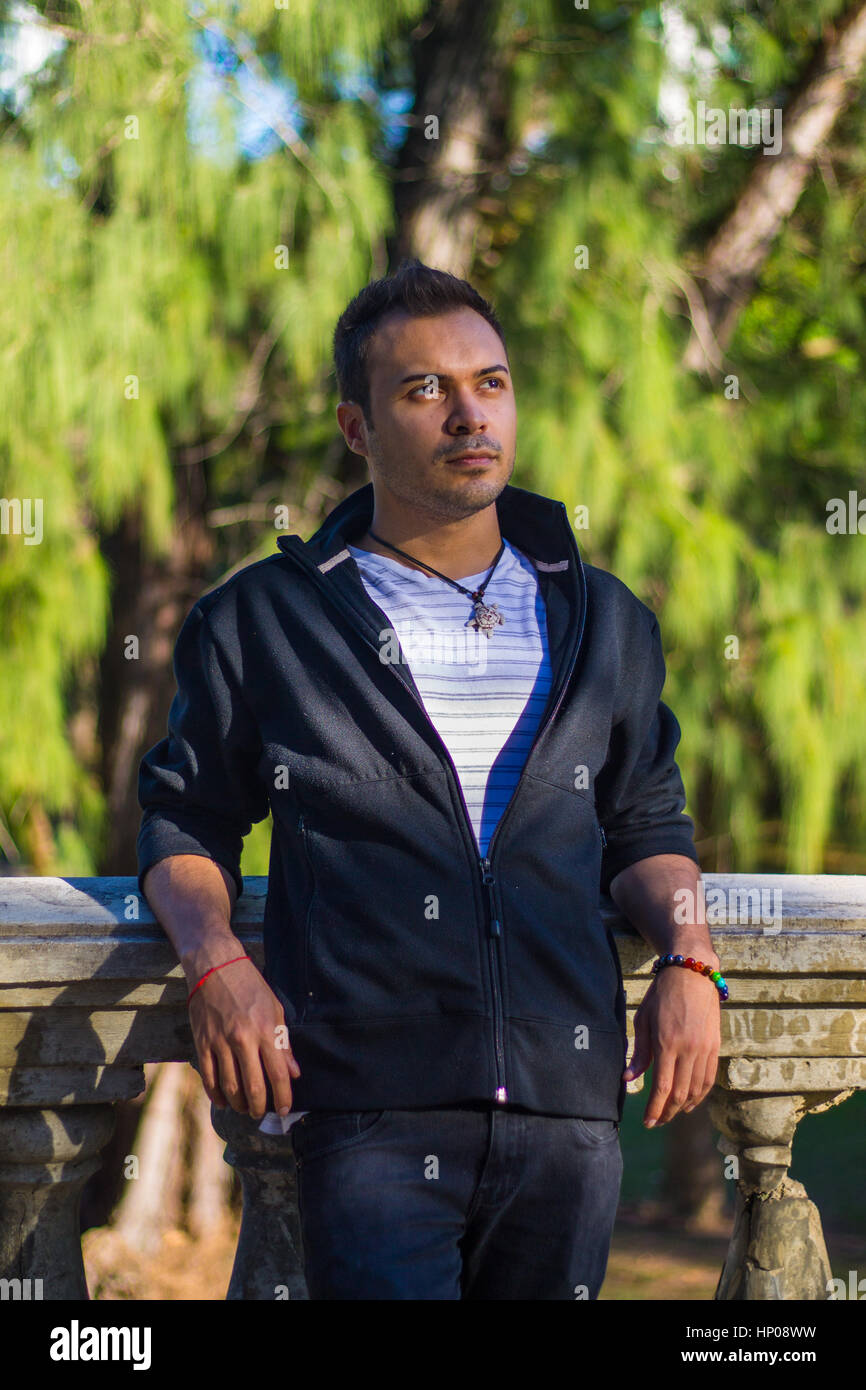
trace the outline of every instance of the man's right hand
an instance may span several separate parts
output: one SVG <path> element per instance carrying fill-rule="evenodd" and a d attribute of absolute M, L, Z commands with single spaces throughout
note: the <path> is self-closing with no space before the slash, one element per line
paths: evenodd
<path fill-rule="evenodd" d="M 288 1044 L 288 1034 L 281 1005 L 252 961 L 234 958 L 244 955 L 244 947 L 231 928 L 231 916 L 238 891 L 230 871 L 204 855 L 184 854 L 159 859 L 146 873 L 142 886 L 151 909 L 176 950 L 187 981 L 187 992 L 195 990 L 189 1002 L 189 1016 L 205 1091 L 212 1103 L 261 1119 L 267 1108 L 266 1079 L 270 1080 L 276 1111 L 288 1114 L 292 1104 L 291 1078 L 302 1075 Z M 215 972 L 196 988 L 208 970 L 233 961 Z"/>
<path fill-rule="evenodd" d="M 288 1115 L 292 1105 L 291 1078 L 302 1074 L 290 1048 L 282 1006 L 252 961 L 242 959 L 215 971 L 194 993 L 189 1004 L 189 1015 L 204 1089 L 209 1099 L 220 1109 L 228 1105 L 234 1110 L 260 1120 L 267 1110 L 266 1078 L 270 1080 L 276 1112 Z"/>

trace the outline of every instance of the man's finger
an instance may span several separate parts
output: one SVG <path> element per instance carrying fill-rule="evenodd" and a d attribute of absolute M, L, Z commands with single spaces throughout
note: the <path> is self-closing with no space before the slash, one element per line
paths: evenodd
<path fill-rule="evenodd" d="M 655 1059 L 653 1083 L 644 1117 L 644 1125 L 649 1128 L 658 1124 L 674 1080 L 675 1063 L 669 1051 L 662 1051 L 657 1054 Z"/>
<path fill-rule="evenodd" d="M 719 1055 L 718 1051 L 715 1047 L 710 1050 L 707 1059 L 704 1073 L 703 1084 L 703 1097 L 707 1096 L 715 1083 L 718 1070 Z"/>
<path fill-rule="evenodd" d="M 262 1065 L 270 1082 L 275 1111 L 280 1114 L 290 1112 L 293 1103 L 290 1074 L 288 1068 L 291 1057 L 291 1053 L 275 1048 L 262 1049 L 261 1056 Z"/>
<path fill-rule="evenodd" d="M 217 1082 L 215 1060 L 210 1048 L 204 1047 L 199 1054 L 200 1076 L 206 1096 L 218 1108 L 226 1108 L 227 1102 Z"/>
<path fill-rule="evenodd" d="M 634 1026 L 634 1040 L 632 1056 L 623 1074 L 625 1080 L 630 1081 L 643 1074 L 651 1062 L 653 1055 L 650 1034 L 648 1024 L 636 1014 Z"/>
<path fill-rule="evenodd" d="M 301 1071 L 292 1051 L 287 1027 L 284 1022 L 274 1028 L 274 1036 L 273 1049 L 278 1055 L 278 1061 L 285 1059 L 290 1075 L 296 1078 L 300 1077 Z M 285 1043 L 282 1042 L 285 1036 Z"/>
<path fill-rule="evenodd" d="M 714 1084 L 718 1065 L 718 1050 L 716 1046 L 711 1046 L 704 1052 L 699 1053 L 696 1059 L 692 1079 L 692 1094 L 684 1110 L 690 1112 L 703 1102 Z"/>
<path fill-rule="evenodd" d="M 671 1085 L 668 1096 L 660 1116 L 659 1123 L 664 1124 L 670 1122 L 687 1104 L 692 1094 L 692 1085 L 695 1066 L 695 1055 L 691 1053 L 681 1053 L 677 1056 Z"/>
<path fill-rule="evenodd" d="M 240 1072 L 242 1085 L 247 1104 L 248 1112 L 253 1119 L 261 1119 L 266 1112 L 267 1092 L 262 1062 L 258 1048 L 242 1047 L 238 1046 L 235 1052 L 235 1060 Z"/>
<path fill-rule="evenodd" d="M 218 1067 L 219 1085 L 230 1107 L 238 1113 L 246 1113 L 248 1108 L 246 1095 L 243 1086 L 242 1076 L 234 1055 L 226 1042 L 214 1046 Z"/>

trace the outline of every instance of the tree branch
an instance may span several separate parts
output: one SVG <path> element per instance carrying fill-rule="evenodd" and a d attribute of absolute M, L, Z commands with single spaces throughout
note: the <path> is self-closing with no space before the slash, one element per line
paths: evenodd
<path fill-rule="evenodd" d="M 866 61 L 866 2 L 859 0 L 847 12 L 841 23 L 822 43 L 801 88 L 783 115 L 783 136 L 780 154 L 757 156 L 754 168 L 735 206 L 710 243 L 694 277 L 703 283 L 703 295 L 706 308 L 706 328 L 723 350 L 731 340 L 739 317 L 754 291 L 760 272 L 782 227 L 796 205 L 810 173 L 833 126 L 853 98 Z M 684 355 L 683 365 L 692 370 L 706 371 L 711 363 L 706 351 L 707 334 L 694 331 Z M 695 327 L 700 317 L 690 302 L 691 317 Z"/>

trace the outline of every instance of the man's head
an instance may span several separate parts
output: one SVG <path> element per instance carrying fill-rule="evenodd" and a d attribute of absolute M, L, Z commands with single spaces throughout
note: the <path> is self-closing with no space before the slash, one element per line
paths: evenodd
<path fill-rule="evenodd" d="M 393 276 L 371 282 L 351 302 L 339 319 L 334 336 L 334 359 L 341 398 L 337 418 L 349 446 L 367 459 L 375 487 L 386 487 L 395 499 L 446 520 L 469 516 L 492 503 L 512 476 L 516 449 L 516 408 L 503 331 L 492 307 L 466 281 L 414 261 L 403 264 Z M 454 462 L 462 454 L 492 456 L 471 466 Z"/>

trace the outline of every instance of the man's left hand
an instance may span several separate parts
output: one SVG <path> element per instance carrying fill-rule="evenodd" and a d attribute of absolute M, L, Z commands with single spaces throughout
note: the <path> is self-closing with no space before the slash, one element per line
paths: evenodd
<path fill-rule="evenodd" d="M 680 966 L 668 966 L 658 972 L 635 1014 L 635 1043 L 633 1055 L 623 1075 L 626 1081 L 634 1080 L 654 1062 L 653 1083 L 643 1121 L 647 1128 L 667 1123 L 680 1111 L 689 1112 L 704 1100 L 715 1081 L 720 1047 L 720 996 L 715 986 L 707 977 Z"/>

